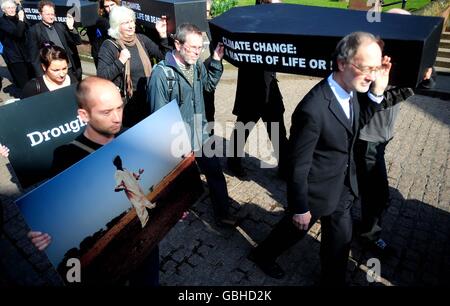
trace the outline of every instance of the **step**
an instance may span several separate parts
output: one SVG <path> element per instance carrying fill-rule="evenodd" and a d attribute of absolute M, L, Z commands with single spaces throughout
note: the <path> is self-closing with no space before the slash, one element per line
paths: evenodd
<path fill-rule="evenodd" d="M 441 35 L 441 39 L 443 39 L 450 40 L 450 32 L 443 32 Z"/>
<path fill-rule="evenodd" d="M 440 67 L 446 68 L 450 68 L 450 58 L 444 57 L 437 57 L 436 59 L 435 66 Z"/>
<path fill-rule="evenodd" d="M 439 48 L 443 48 L 450 49 L 450 40 L 445 39 L 441 39 L 440 41 Z"/>
<path fill-rule="evenodd" d="M 445 68 L 450 68 L 450 62 L 438 61 L 437 59 L 434 66 L 436 67 Z"/>
<path fill-rule="evenodd" d="M 450 49 L 444 48 L 439 48 L 438 51 L 437 56 L 439 57 L 450 58 Z"/>
<path fill-rule="evenodd" d="M 450 74 L 450 68 L 446 68 L 435 66 L 435 70 L 439 73 L 441 73 Z"/>

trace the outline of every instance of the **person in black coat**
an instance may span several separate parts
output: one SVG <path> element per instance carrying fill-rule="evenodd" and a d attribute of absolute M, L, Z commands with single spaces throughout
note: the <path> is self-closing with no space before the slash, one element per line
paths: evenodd
<path fill-rule="evenodd" d="M 76 46 L 77 45 L 81 44 L 81 38 L 74 25 L 74 19 L 72 15 L 67 15 L 66 24 L 55 22 L 55 6 L 53 2 L 46 0 L 39 1 L 38 8 L 39 12 L 42 18 L 42 21 L 34 25 L 29 32 L 29 48 L 33 66 L 36 76 L 40 76 L 44 74 L 44 72 L 41 66 L 39 56 L 39 51 L 41 46 L 44 42 L 51 41 L 56 45 L 64 49 L 68 55 L 69 61 L 69 71 L 79 80 L 81 80 L 82 72 L 81 63 Z"/>
<path fill-rule="evenodd" d="M 275 72 L 266 71 L 262 68 L 252 67 L 239 67 L 236 94 L 233 114 L 237 116 L 236 122 L 237 124 L 231 135 L 229 155 L 227 162 L 229 170 L 235 175 L 239 177 L 244 177 L 246 172 L 242 165 L 242 156 L 244 156 L 244 147 L 253 126 L 247 124 L 256 124 L 259 119 L 263 119 L 268 135 L 272 142 L 275 154 L 278 161 L 278 173 L 281 178 L 286 178 L 286 164 L 287 142 L 286 130 L 283 117 L 284 111 L 283 98 L 279 88 Z M 276 0 L 257 0 L 256 5 L 262 4 L 279 3 L 282 1 Z M 238 129 L 241 124 L 247 128 L 241 134 Z M 238 135 L 244 135 L 243 139 Z"/>
<path fill-rule="evenodd" d="M 3 45 L 3 56 L 13 80 L 12 81 L 18 88 L 22 89 L 25 85 L 34 75 L 29 63 L 26 45 L 26 35 L 28 26 L 24 18 L 24 12 L 22 9 L 17 12 L 17 4 L 12 0 L 6 0 L 2 2 L 1 7 L 4 15 L 0 17 L 0 40 Z"/>
<path fill-rule="evenodd" d="M 390 58 L 386 56 L 382 57 L 381 42 L 370 33 L 356 32 L 346 36 L 338 43 L 333 59 L 333 73 L 314 87 L 304 98 L 293 113 L 288 156 L 289 168 L 287 189 L 288 209 L 285 215 L 268 236 L 249 256 L 267 275 L 281 279 L 285 273 L 275 261 L 278 256 L 305 236 L 310 227 L 319 219 L 321 220 L 321 284 L 328 286 L 344 286 L 346 270 L 352 235 L 352 220 L 350 210 L 358 194 L 353 148 L 360 126 L 367 122 L 375 112 L 388 104 L 383 95 L 389 80 L 389 72 L 391 67 Z"/>
<path fill-rule="evenodd" d="M 102 44 L 105 40 L 109 38 L 108 32 L 109 26 L 109 14 L 111 10 L 116 6 L 120 5 L 120 0 L 100 0 L 98 3 L 98 14 L 99 16 L 95 24 L 95 25 L 87 27 L 86 33 L 89 39 L 91 47 L 91 55 L 93 58 L 96 69 L 98 66 L 98 53 Z"/>
<path fill-rule="evenodd" d="M 240 67 L 238 73 L 237 88 L 233 114 L 237 115 L 236 123 L 242 123 L 244 127 L 248 124 L 256 124 L 259 119 L 263 120 L 269 137 L 272 141 L 275 153 L 278 160 L 278 169 L 280 177 L 285 177 L 286 170 L 285 166 L 287 147 L 287 139 L 283 116 L 284 112 L 283 98 L 278 86 L 275 72 L 264 71 L 260 68 Z M 236 176 L 241 177 L 247 175 L 241 163 L 242 156 L 244 156 L 244 146 L 253 126 L 244 130 L 243 139 L 238 137 L 239 133 L 237 125 L 232 133 L 230 140 L 230 155 L 227 160 L 228 167 Z M 278 124 L 278 133 L 275 133 L 276 129 L 272 130 Z"/>

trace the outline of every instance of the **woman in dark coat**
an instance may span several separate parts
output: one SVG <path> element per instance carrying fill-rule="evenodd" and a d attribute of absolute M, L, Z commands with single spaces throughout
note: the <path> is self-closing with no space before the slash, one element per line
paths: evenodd
<path fill-rule="evenodd" d="M 17 12 L 17 4 L 12 0 L 4 0 L 1 5 L 4 15 L 0 17 L 0 40 L 3 45 L 3 57 L 7 65 L 9 71 L 13 79 L 13 83 L 19 88 L 22 89 L 25 85 L 34 75 L 32 68 L 28 61 L 29 56 L 26 52 L 26 34 L 28 27 L 24 18 L 24 12 L 22 9 Z"/>
<path fill-rule="evenodd" d="M 124 108 L 123 123 L 124 127 L 131 127 L 149 115 L 150 111 L 149 105 L 146 101 L 146 91 L 147 79 L 150 77 L 152 69 L 152 58 L 156 58 L 158 61 L 164 59 L 165 55 L 170 49 L 168 45 L 166 22 L 164 18 L 155 25 L 161 40 L 159 44 L 157 44 L 147 37 L 141 34 L 136 34 L 135 18 L 135 13 L 129 8 L 122 6 L 118 6 L 111 11 L 110 16 L 110 29 L 107 31 L 111 38 L 104 41 L 99 52 L 99 60 L 97 76 L 110 80 L 119 88 L 126 104 Z"/>

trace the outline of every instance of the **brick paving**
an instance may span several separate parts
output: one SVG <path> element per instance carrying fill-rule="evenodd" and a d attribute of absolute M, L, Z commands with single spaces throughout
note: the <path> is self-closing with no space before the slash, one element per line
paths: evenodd
<path fill-rule="evenodd" d="M 450 101 L 416 94 L 403 104 L 396 125 L 396 135 L 388 146 L 386 156 L 391 192 L 391 201 L 383 222 L 383 238 L 396 249 L 396 255 L 381 260 L 381 272 L 376 282 L 367 282 L 368 260 L 377 256 L 357 241 L 353 241 L 348 268 L 348 280 L 352 286 L 419 286 L 450 285 L 448 275 L 450 271 L 450 185 L 449 175 L 450 157 Z M 276 280 L 266 276 L 251 262 L 246 257 L 251 247 L 262 241 L 282 215 L 286 202 L 286 185 L 276 175 L 276 168 L 260 168 L 261 159 L 271 166 L 275 163 L 264 127 L 261 121 L 249 137 L 247 156 L 244 162 L 249 174 L 245 181 L 228 175 L 224 159 L 222 159 L 234 213 L 242 219 L 238 227 L 231 229 L 217 228 L 212 221 L 211 203 L 206 192 L 192 208 L 187 219 L 178 223 L 160 244 L 160 285 L 259 285 L 292 286 L 317 285 L 320 273 L 319 253 L 320 239 L 320 224 L 316 224 L 304 239 L 281 256 L 277 262 L 288 272 L 284 279 Z M 10 202 L 22 192 L 16 185 L 9 165 L 5 159 L 0 159 L 1 199 L 6 209 L 5 223 L 6 235 L 0 239 L 0 260 L 5 271 L 0 270 L 3 277 L 0 282 L 11 281 L 20 285 L 56 285 L 60 283 L 59 277 L 51 268 L 45 258 L 30 245 L 25 236 L 27 229 L 15 205 Z M 234 101 L 237 70 L 228 65 L 216 92 L 216 120 L 223 128 L 216 128 L 219 149 L 229 139 L 235 118 L 231 113 Z M 280 87 L 284 97 L 286 127 L 290 128 L 290 116 L 300 100 L 320 79 L 279 73 Z M 0 70 L 3 77 L 3 89 L 0 96 L 4 101 L 8 99 L 8 82 L 4 65 Z M 353 213 L 355 218 L 360 217 L 357 205 Z"/>

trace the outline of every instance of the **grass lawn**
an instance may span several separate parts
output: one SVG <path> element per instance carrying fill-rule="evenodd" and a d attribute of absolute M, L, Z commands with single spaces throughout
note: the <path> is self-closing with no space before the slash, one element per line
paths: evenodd
<path fill-rule="evenodd" d="M 306 5 L 327 7 L 342 8 L 347 8 L 348 3 L 344 1 L 330 0 L 284 0 L 283 3 L 288 3 Z M 413 11 L 421 8 L 430 2 L 430 0 L 407 0 L 406 10 Z M 256 0 L 238 0 L 238 6 L 254 5 Z M 401 8 L 401 4 L 402 3 L 386 7 L 383 9 L 385 10 L 396 7 Z M 397 1 L 395 0 L 385 0 L 385 3 L 388 4 Z"/>

